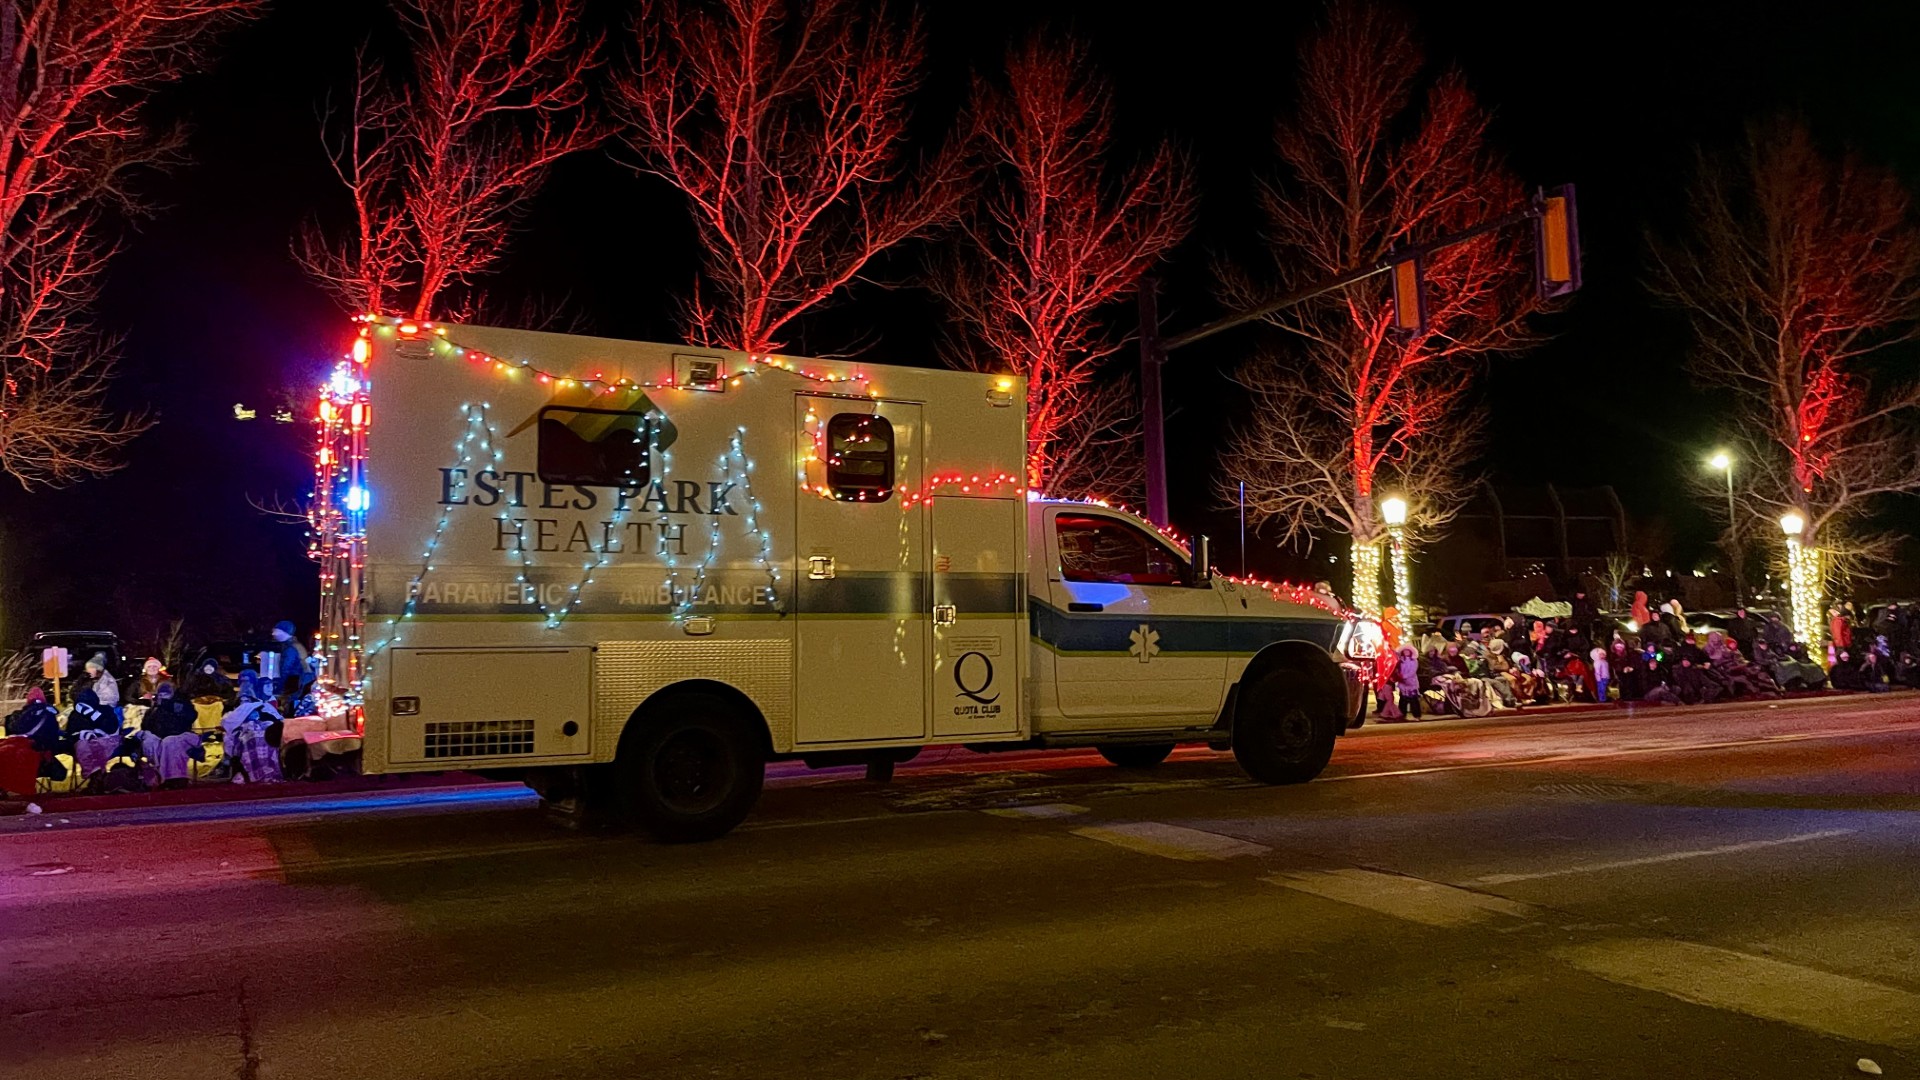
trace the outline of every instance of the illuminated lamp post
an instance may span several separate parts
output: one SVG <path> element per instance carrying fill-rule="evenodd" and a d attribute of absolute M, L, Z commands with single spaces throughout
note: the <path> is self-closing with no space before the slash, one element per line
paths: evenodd
<path fill-rule="evenodd" d="M 1741 579 L 1742 555 L 1735 505 L 1732 468 L 1735 461 L 1727 451 L 1716 451 L 1708 463 L 1710 467 L 1725 474 L 1730 529 L 1733 589 L 1736 608 L 1745 606 Z"/>
<path fill-rule="evenodd" d="M 1803 546 L 1802 539 L 1806 523 L 1804 516 L 1796 511 L 1787 511 L 1779 520 L 1787 544 L 1791 625 L 1796 639 L 1809 645 L 1809 656 L 1820 654 L 1821 626 L 1820 589 L 1820 554 L 1817 549 Z"/>
<path fill-rule="evenodd" d="M 1404 529 L 1408 514 L 1408 504 L 1402 497 L 1390 496 L 1381 503 L 1381 511 L 1388 533 L 1395 606 L 1402 625 L 1411 625 L 1410 614 L 1411 601 L 1410 580 L 1404 544 Z"/>

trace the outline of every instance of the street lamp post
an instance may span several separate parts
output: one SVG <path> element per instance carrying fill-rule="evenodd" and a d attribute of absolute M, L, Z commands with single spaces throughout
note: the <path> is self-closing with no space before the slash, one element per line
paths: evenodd
<path fill-rule="evenodd" d="M 1408 514 L 1408 504 L 1402 497 L 1390 496 L 1381 503 L 1382 516 L 1388 531 L 1395 604 L 1402 626 L 1410 625 L 1410 610 L 1411 602 L 1410 579 L 1403 541 L 1404 529 Z"/>
<path fill-rule="evenodd" d="M 1820 559 L 1819 550 L 1805 546 L 1802 542 L 1806 521 L 1798 511 L 1788 511 L 1779 519 L 1787 547 L 1790 614 L 1795 638 L 1808 646 L 1810 655 L 1821 654 Z"/>
<path fill-rule="evenodd" d="M 1719 451 L 1708 461 L 1711 467 L 1725 474 L 1730 530 L 1733 589 L 1737 608 L 1745 606 L 1741 579 L 1742 561 L 1742 552 L 1735 506 L 1733 479 L 1733 458 L 1725 451 Z"/>

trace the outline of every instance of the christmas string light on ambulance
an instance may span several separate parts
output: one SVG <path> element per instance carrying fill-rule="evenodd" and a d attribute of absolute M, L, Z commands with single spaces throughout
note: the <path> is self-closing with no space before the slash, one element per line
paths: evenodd
<path fill-rule="evenodd" d="M 1333 597 L 1304 587 L 1214 574 L 1204 536 L 1188 541 L 1104 500 L 1053 501 L 1027 489 L 1025 396 L 1019 379 L 963 371 L 750 356 L 746 353 L 452 324 L 364 319 L 344 377 L 316 405 L 316 524 L 328 527 L 340 574 L 321 636 L 354 653 L 344 612 L 382 629 L 329 691 L 363 709 L 365 772 L 459 769 L 533 778 L 548 792 L 611 782 L 631 789 L 595 803 L 629 808 L 638 824 L 677 841 L 720 835 L 747 813 L 768 760 L 892 763 L 922 746 L 1095 746 L 1114 760 L 1150 764 L 1181 742 L 1229 746 L 1255 780 L 1295 784 L 1317 775 L 1360 700 L 1352 621 Z"/>

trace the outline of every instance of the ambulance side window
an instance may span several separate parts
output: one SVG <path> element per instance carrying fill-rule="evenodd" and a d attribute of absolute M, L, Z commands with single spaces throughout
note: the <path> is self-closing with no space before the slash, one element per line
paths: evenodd
<path fill-rule="evenodd" d="M 829 420 L 826 431 L 827 483 L 835 498 L 846 501 L 885 502 L 892 496 L 894 477 L 894 432 L 889 420 L 878 415 L 862 413 L 840 413 Z"/>
<path fill-rule="evenodd" d="M 633 487 L 646 485 L 650 478 L 651 412 L 551 405 L 539 410 L 537 430 L 537 476 L 548 484 L 605 487 Z"/>
<path fill-rule="evenodd" d="M 1104 517 L 1061 514 L 1055 520 L 1062 575 L 1066 581 L 1142 585 L 1179 585 L 1185 581 L 1184 565 L 1167 547 L 1140 530 L 1121 521 Z"/>

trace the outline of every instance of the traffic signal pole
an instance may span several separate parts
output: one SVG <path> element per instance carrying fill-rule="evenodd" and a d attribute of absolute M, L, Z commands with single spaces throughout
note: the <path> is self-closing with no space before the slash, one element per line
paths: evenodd
<path fill-rule="evenodd" d="M 1144 278 L 1139 290 L 1141 388 L 1148 519 L 1161 528 L 1169 525 L 1166 483 L 1162 373 L 1168 352 L 1267 317 L 1301 303 L 1411 263 L 1411 273 L 1395 273 L 1396 304 L 1403 308 L 1411 302 L 1416 308 L 1422 265 L 1431 254 L 1531 220 L 1543 223 L 1537 239 L 1536 282 L 1543 298 L 1563 295 L 1579 287 L 1580 277 L 1572 184 L 1551 191 L 1541 190 L 1525 208 L 1424 243 L 1396 249 L 1381 259 L 1279 297 L 1256 308 L 1216 320 L 1183 333 L 1163 338 L 1160 333 L 1157 309 L 1157 279 Z M 1416 332 L 1421 328 L 1418 313 L 1411 320 L 1397 319 L 1403 329 Z"/>
<path fill-rule="evenodd" d="M 1157 526 L 1165 529 L 1169 522 L 1164 431 L 1164 409 L 1162 397 L 1162 370 L 1165 360 L 1165 347 L 1159 339 L 1157 305 L 1158 281 L 1150 276 L 1142 280 L 1139 291 L 1141 369 L 1140 376 L 1143 416 L 1145 480 L 1148 519 Z"/>

